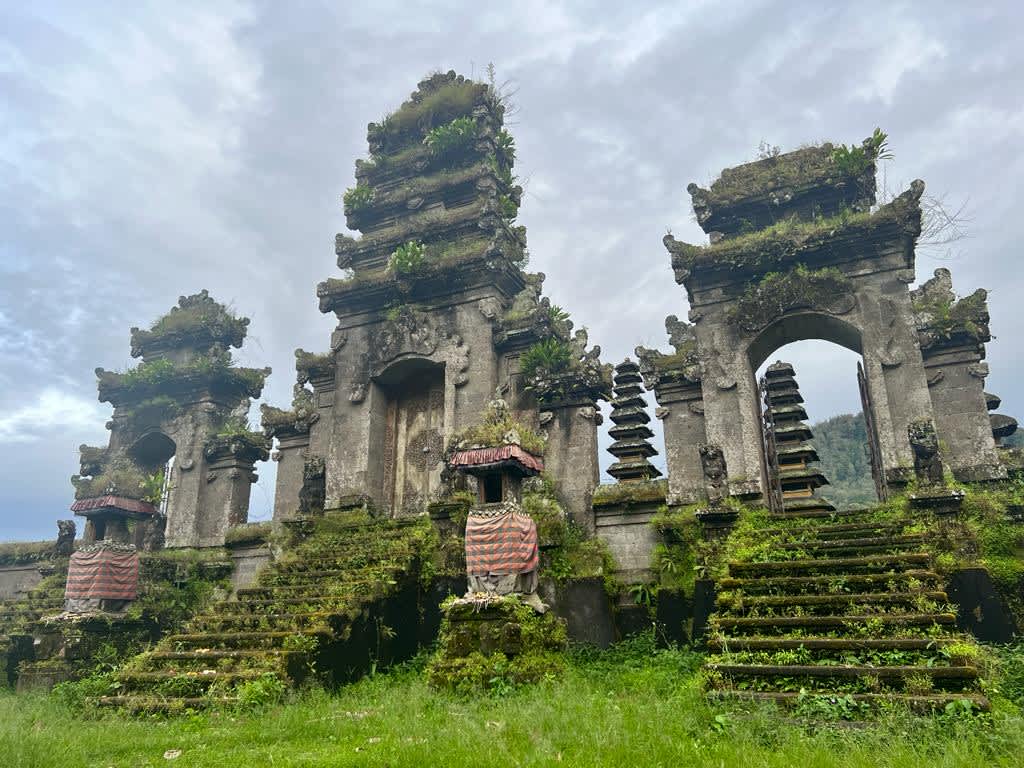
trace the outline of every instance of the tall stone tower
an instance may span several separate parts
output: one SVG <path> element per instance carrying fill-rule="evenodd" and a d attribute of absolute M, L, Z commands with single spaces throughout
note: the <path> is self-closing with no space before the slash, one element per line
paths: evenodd
<path fill-rule="evenodd" d="M 595 398 L 607 394 L 608 374 L 562 312 L 540 297 L 543 275 L 523 272 L 526 256 L 525 228 L 514 225 L 522 193 L 513 176 L 515 145 L 503 124 L 504 107 L 493 87 L 449 73 L 427 77 L 405 103 L 382 122 L 368 125 L 369 160 L 356 161 L 356 184 L 343 195 L 348 226 L 361 233 L 360 239 L 338 234 L 335 247 L 342 276 L 324 281 L 317 288 L 321 312 L 333 312 L 338 320 L 327 354 L 297 352 L 298 386 L 292 410 L 267 409 L 263 424 L 268 434 L 280 438 L 276 517 L 296 514 L 299 493 L 322 465 L 323 505 L 328 510 L 368 505 L 393 515 L 418 514 L 449 490 L 443 455 L 451 437 L 483 419 L 488 402 L 498 393 L 525 423 L 538 427 L 543 420 L 549 434 L 548 471 L 558 480 L 561 466 L 571 466 L 578 485 L 561 488 L 568 508 L 589 514 L 589 494 L 597 481 Z M 589 414 L 589 420 L 554 418 L 564 407 Z M 528 368 L 521 372 L 520 358 L 530 351 Z"/>

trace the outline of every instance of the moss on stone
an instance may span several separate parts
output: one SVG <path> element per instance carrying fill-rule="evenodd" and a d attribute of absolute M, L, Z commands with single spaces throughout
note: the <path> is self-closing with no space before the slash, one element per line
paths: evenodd
<path fill-rule="evenodd" d="M 157 345 L 170 346 L 196 345 L 204 349 L 217 342 L 226 346 L 240 347 L 246 335 L 249 322 L 247 318 L 239 317 L 222 304 L 212 299 L 204 288 L 199 294 L 179 297 L 178 306 L 172 308 L 170 312 L 157 319 L 147 331 L 133 328 L 131 332 L 132 354 L 136 356 Z"/>
<path fill-rule="evenodd" d="M 459 449 L 465 449 L 483 447 L 496 447 L 516 443 L 528 452 L 536 456 L 543 456 L 546 442 L 543 437 L 526 425 L 518 421 L 507 407 L 497 407 L 491 406 L 486 413 L 483 422 L 468 428 L 454 438 L 451 444 Z"/>
<path fill-rule="evenodd" d="M 660 503 L 664 503 L 667 492 L 667 480 L 648 480 L 599 485 L 594 491 L 593 500 L 593 506 L 605 506 Z"/>
<path fill-rule="evenodd" d="M 759 329 L 782 313 L 790 310 L 808 308 L 828 308 L 852 294 L 850 280 L 839 270 L 833 267 L 812 270 L 798 263 L 794 268 L 786 272 L 771 272 L 765 275 L 756 283 L 749 285 L 738 301 L 727 312 L 728 321 L 748 330 Z"/>
<path fill-rule="evenodd" d="M 989 314 L 987 304 L 987 290 L 979 289 L 973 293 L 956 301 L 943 297 L 922 297 L 913 302 L 913 310 L 925 320 L 924 328 L 936 340 L 949 340 L 959 336 L 964 336 L 980 342 L 989 341 Z"/>

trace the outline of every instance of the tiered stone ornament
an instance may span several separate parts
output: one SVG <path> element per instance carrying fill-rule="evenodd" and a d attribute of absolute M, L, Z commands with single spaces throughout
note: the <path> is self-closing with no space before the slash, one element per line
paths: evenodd
<path fill-rule="evenodd" d="M 650 480 L 661 476 L 661 471 L 650 463 L 649 457 L 657 455 L 657 451 L 649 441 L 654 434 L 647 425 L 650 419 L 646 408 L 647 404 L 642 395 L 644 390 L 639 365 L 628 358 L 615 367 L 614 394 L 610 418 L 615 425 L 608 431 L 614 441 L 608 450 L 616 459 L 607 472 L 619 482 Z"/>
<path fill-rule="evenodd" d="M 766 407 L 771 418 L 784 510 L 805 513 L 827 513 L 835 510 L 834 505 L 816 494 L 816 490 L 830 482 L 816 465 L 820 458 L 811 443 L 813 432 L 804 421 L 808 418 L 792 365 L 778 360 L 768 368 L 765 375 L 765 387 L 767 391 Z"/>

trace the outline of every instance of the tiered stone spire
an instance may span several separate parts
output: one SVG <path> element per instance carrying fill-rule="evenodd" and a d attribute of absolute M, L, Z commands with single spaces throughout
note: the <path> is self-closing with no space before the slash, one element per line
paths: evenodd
<path fill-rule="evenodd" d="M 768 367 L 766 374 L 766 385 L 768 392 L 768 404 L 774 425 L 774 435 L 784 507 L 788 511 L 794 510 L 807 511 L 834 511 L 835 507 L 831 503 L 815 494 L 816 489 L 830 483 L 819 468 L 810 466 L 820 460 L 810 441 L 814 435 L 805 421 L 807 416 L 792 365 L 780 360 Z"/>
<path fill-rule="evenodd" d="M 647 404 L 642 395 L 643 388 L 639 365 L 628 358 L 615 367 L 614 386 L 614 396 L 610 418 L 615 425 L 608 431 L 615 442 L 607 449 L 617 460 L 607 471 L 619 482 L 655 479 L 663 474 L 649 462 L 648 458 L 658 453 L 649 440 L 654 434 L 647 425 L 650 419 L 646 409 Z"/>

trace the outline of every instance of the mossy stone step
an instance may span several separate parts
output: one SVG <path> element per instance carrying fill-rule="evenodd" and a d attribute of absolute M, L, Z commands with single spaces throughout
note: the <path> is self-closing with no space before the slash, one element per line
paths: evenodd
<path fill-rule="evenodd" d="M 401 571 L 397 569 L 382 575 L 367 577 L 353 577 L 331 582 L 317 581 L 286 585 L 265 585 L 261 584 L 251 587 L 241 588 L 236 591 L 237 603 L 243 600 L 253 599 L 261 601 L 270 601 L 278 599 L 290 599 L 278 595 L 291 595 L 297 592 L 300 596 L 327 597 L 339 594 L 338 590 L 347 590 L 365 586 L 368 590 L 368 595 L 375 586 L 386 585 L 389 580 L 397 576 Z"/>
<path fill-rule="evenodd" d="M 275 572 L 288 572 L 306 570 L 332 570 L 361 568 L 389 561 L 405 561 L 415 556 L 415 550 L 396 544 L 389 549 L 375 549 L 367 551 L 357 551 L 345 554 L 334 553 L 312 554 L 302 557 L 289 557 L 274 564 Z"/>
<path fill-rule="evenodd" d="M 848 510 L 826 510 L 815 507 L 810 507 L 803 510 L 790 503 L 784 512 L 769 513 L 769 519 L 783 520 L 806 519 L 855 519 L 873 514 L 873 510 L 868 509 Z"/>
<path fill-rule="evenodd" d="M 275 648 L 260 650 L 247 649 L 175 651 L 165 650 L 152 651 L 149 658 L 164 660 L 212 660 L 265 658 L 269 657 L 281 658 L 291 652 Z"/>
<path fill-rule="evenodd" d="M 975 666 L 925 666 L 921 665 L 907 666 L 836 665 L 830 664 L 804 665 L 730 664 L 708 664 L 707 668 L 732 678 L 753 677 L 763 678 L 786 677 L 848 678 L 874 677 L 887 680 L 902 680 L 910 676 L 926 676 L 935 679 L 960 680 L 974 680 L 980 675 Z"/>
<path fill-rule="evenodd" d="M 921 598 L 942 603 L 948 602 L 947 593 L 940 591 L 908 591 L 904 592 L 871 592 L 816 595 L 793 595 L 771 596 L 741 596 L 738 600 L 740 604 L 739 609 L 729 603 L 737 602 L 726 597 L 720 597 L 717 602 L 723 610 L 732 611 L 766 607 L 777 608 L 796 607 L 824 607 L 861 604 L 892 605 L 914 604 Z"/>
<path fill-rule="evenodd" d="M 901 531 L 907 527 L 921 522 L 907 518 L 873 523 L 864 522 L 858 523 L 817 524 L 809 523 L 797 526 L 761 529 L 759 533 L 768 536 L 807 536 L 812 535 L 820 539 L 843 538 L 856 538 L 862 536 L 880 535 L 887 532 Z"/>
<path fill-rule="evenodd" d="M 837 696 L 850 697 L 854 702 L 867 704 L 873 707 L 894 703 L 903 704 L 913 711 L 921 713 L 944 709 L 948 704 L 963 701 L 970 701 L 975 708 L 981 711 L 987 711 L 991 708 L 988 699 L 980 694 L 956 693 L 944 693 L 915 695 L 902 693 L 850 693 L 838 694 L 832 691 L 778 692 L 770 692 L 729 689 L 717 689 L 708 692 L 709 697 L 721 700 L 737 700 L 771 702 L 785 706 L 796 706 L 807 700 L 808 696 L 819 696 L 833 699 Z"/>
<path fill-rule="evenodd" d="M 282 647 L 286 639 L 297 634 L 310 635 L 330 638 L 330 632 L 319 630 L 301 632 L 289 631 L 214 632 L 182 633 L 168 636 L 165 642 L 171 647 L 207 648 L 212 650 L 234 648 L 257 648 Z"/>
<path fill-rule="evenodd" d="M 289 607 L 299 605 L 323 605 L 330 606 L 343 603 L 361 595 L 370 593 L 361 590 L 364 585 L 357 585 L 354 589 L 334 595 L 268 599 L 245 598 L 218 603 L 213 606 L 209 615 L 218 615 L 223 612 L 237 612 L 241 611 L 255 613 L 280 610 L 286 613 Z"/>
<path fill-rule="evenodd" d="M 178 684 L 191 689 L 189 692 L 208 689 L 216 684 L 223 686 L 234 686 L 262 678 L 268 672 L 264 670 L 247 670 L 227 671 L 213 670 L 191 671 L 165 670 L 148 672 L 142 671 L 123 672 L 116 675 L 116 679 L 120 682 L 123 690 L 128 692 L 140 689 L 144 690 L 171 684 Z"/>
<path fill-rule="evenodd" d="M 785 650 L 833 651 L 888 650 L 917 651 L 936 650 L 953 643 L 963 642 L 962 638 L 955 637 L 937 638 L 916 637 L 912 638 L 874 638 L 852 637 L 841 638 L 804 636 L 798 637 L 731 636 L 713 638 L 707 643 L 710 649 L 718 651 L 762 651 Z"/>
<path fill-rule="evenodd" d="M 728 565 L 730 575 L 744 575 L 798 572 L 849 572 L 905 570 L 918 566 L 928 565 L 931 561 L 931 557 L 928 553 L 910 552 L 887 555 L 874 555 L 861 557 L 788 560 L 779 560 L 763 562 L 733 562 Z"/>
<path fill-rule="evenodd" d="M 198 710 L 217 707 L 228 707 L 237 703 L 239 698 L 230 696 L 216 697 L 161 697 L 153 696 L 121 695 L 100 697 L 94 701 L 100 706 L 107 708 L 117 708 L 135 714 L 179 714 L 189 710 Z"/>
<path fill-rule="evenodd" d="M 878 623 L 884 626 L 915 626 L 950 625 L 956 623 L 956 615 L 952 613 L 907 613 L 901 614 L 830 615 L 816 616 L 731 617 L 712 616 L 712 622 L 722 629 L 730 629 L 737 632 L 746 629 L 787 629 L 808 627 L 819 628 L 830 628 L 854 631 L 854 626 L 858 624 L 868 626 L 872 623 Z"/>
<path fill-rule="evenodd" d="M 943 578 L 936 572 L 929 570 L 906 570 L 895 573 L 867 573 L 820 575 L 816 576 L 786 576 L 755 578 L 739 578 L 727 577 L 719 580 L 718 585 L 720 590 L 741 590 L 748 594 L 761 594 L 778 590 L 791 594 L 806 592 L 817 594 L 828 593 L 837 588 L 853 588 L 860 587 L 871 589 L 880 585 L 896 585 L 917 582 L 924 586 L 939 585 Z"/>
<path fill-rule="evenodd" d="M 921 534 L 908 534 L 893 536 L 876 536 L 853 538 L 831 539 L 812 539 L 801 541 L 791 541 L 776 545 L 778 549 L 787 551 L 802 550 L 811 553 L 855 552 L 865 552 L 899 548 L 908 545 L 923 544 L 925 537 Z"/>
<path fill-rule="evenodd" d="M 291 627 L 296 631 L 321 626 L 327 628 L 332 624 L 343 618 L 343 614 L 339 611 L 333 612 L 262 614 L 225 614 L 197 617 L 190 622 L 189 629 L 194 632 L 213 632 L 257 630 L 262 629 L 271 630 L 283 627 Z"/>

